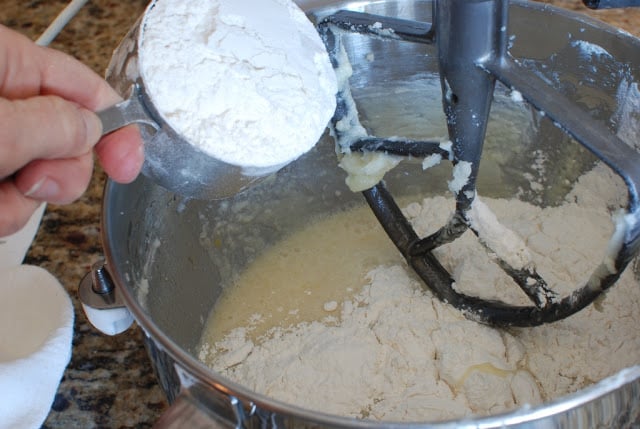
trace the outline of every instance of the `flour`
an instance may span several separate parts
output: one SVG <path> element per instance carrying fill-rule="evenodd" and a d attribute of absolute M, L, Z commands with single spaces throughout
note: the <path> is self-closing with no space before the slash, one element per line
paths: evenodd
<path fill-rule="evenodd" d="M 534 328 L 499 330 L 467 320 L 454 308 L 433 298 L 398 255 L 372 260 L 370 254 L 359 258 L 353 248 L 347 250 L 355 258 L 345 260 L 343 255 L 309 264 L 320 272 L 370 266 L 360 288 L 349 286 L 350 296 L 337 298 L 325 290 L 340 290 L 331 281 L 304 275 L 305 266 L 286 272 L 287 284 L 299 282 L 311 308 L 316 308 L 321 316 L 278 324 L 271 316 L 276 313 L 291 314 L 286 301 L 269 292 L 257 298 L 259 310 L 227 332 L 221 332 L 218 322 L 209 325 L 218 337 L 203 336 L 200 358 L 218 372 L 254 390 L 294 405 L 338 415 L 388 421 L 429 421 L 499 413 L 521 406 L 539 404 L 585 387 L 640 361 L 640 339 L 638 335 L 640 290 L 631 270 L 627 270 L 599 306 L 590 306 L 568 319 Z M 542 209 L 517 200 L 482 199 L 508 230 L 518 232 L 531 258 L 552 289 L 565 292 L 584 283 L 593 269 L 602 261 L 613 228 L 610 213 L 625 204 L 625 186 L 604 167 L 600 166 L 581 178 L 563 205 Z M 519 303 L 527 302 L 505 274 L 497 268 L 473 234 L 469 233 L 437 251 L 439 259 L 453 275 L 460 290 Z M 309 249 L 312 255 L 331 254 L 344 234 L 346 247 L 352 238 L 347 229 L 369 220 L 360 212 L 340 214 L 331 222 L 331 234 L 325 234 L 329 225 L 321 222 L 292 237 L 291 250 L 301 243 L 320 246 L 325 235 L 332 236 L 331 247 Z M 410 204 L 403 210 L 421 236 L 434 231 L 447 221 L 454 206 L 451 198 L 435 197 Z M 245 309 L 235 305 L 219 305 L 212 314 L 220 320 Z M 254 297 L 242 288 L 237 298 L 249 307 Z M 277 311 L 264 306 L 265 295 L 279 303 Z M 363 228 L 376 238 L 380 232 L 367 224 Z M 390 248 L 380 241 L 376 250 L 387 253 Z M 256 280 L 270 278 L 272 273 L 264 273 Z M 284 253 L 283 247 L 275 247 L 273 253 Z M 320 282 L 315 288 L 307 282 Z"/>
<path fill-rule="evenodd" d="M 230 0 L 196 1 L 156 0 L 148 8 L 144 18 L 139 50 L 140 73 L 154 106 L 170 126 L 188 141 L 213 157 L 230 164 L 251 168 L 276 169 L 292 161 L 309 150 L 318 141 L 335 109 L 336 79 L 324 46 L 315 28 L 300 9 L 291 0 Z"/>

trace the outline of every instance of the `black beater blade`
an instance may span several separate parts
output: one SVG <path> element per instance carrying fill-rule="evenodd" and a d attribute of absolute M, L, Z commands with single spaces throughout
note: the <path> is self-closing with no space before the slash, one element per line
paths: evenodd
<path fill-rule="evenodd" d="M 640 243 L 640 155 L 600 123 L 519 64 L 507 53 L 508 0 L 436 0 L 433 4 L 433 24 L 350 11 L 339 11 L 323 20 L 318 26 L 335 68 L 341 68 L 348 59 L 341 44 L 341 33 L 354 32 L 378 38 L 437 45 L 443 105 L 452 147 L 451 152 L 443 149 L 439 142 L 392 139 L 366 135 L 354 140 L 336 125 L 343 120 L 359 126 L 357 109 L 347 84 L 338 93 L 338 109 L 332 121 L 334 135 L 340 147 L 353 151 L 377 151 L 404 156 L 425 157 L 436 154 L 451 160 L 455 168 L 467 168 L 468 181 L 455 192 L 456 209 L 450 221 L 431 236 L 420 239 L 382 181 L 362 193 L 386 232 L 414 270 L 439 299 L 452 305 L 474 320 L 496 326 L 534 326 L 563 319 L 586 307 L 614 284 L 637 253 Z M 470 229 L 477 235 L 469 220 L 469 212 L 476 196 L 476 180 L 496 80 L 517 91 L 536 109 L 544 112 L 559 127 L 594 154 L 624 180 L 629 194 L 622 237 L 614 255 L 610 253 L 610 263 L 603 262 L 594 270 L 586 284 L 562 298 L 551 290 L 534 268 L 513 266 L 498 257 L 497 263 L 529 297 L 533 305 L 517 306 L 500 301 L 486 300 L 454 291 L 454 279 L 431 252 L 436 248 L 454 240 Z"/>

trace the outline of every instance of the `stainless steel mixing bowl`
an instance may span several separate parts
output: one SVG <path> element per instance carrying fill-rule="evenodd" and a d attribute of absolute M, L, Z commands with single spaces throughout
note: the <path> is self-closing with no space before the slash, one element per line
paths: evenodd
<path fill-rule="evenodd" d="M 591 387 L 537 407 L 525 408 L 501 415 L 452 422 L 388 423 L 349 419 L 307 410 L 260 395 L 211 371 L 194 357 L 205 320 L 219 295 L 237 273 L 274 242 L 304 226 L 319 215 L 363 203 L 361 195 L 350 192 L 344 184 L 345 174 L 337 165 L 333 140 L 326 135 L 315 149 L 258 186 L 232 198 L 218 201 L 189 201 L 168 192 L 143 176 L 131 185 L 108 184 L 104 195 L 103 238 L 108 266 L 129 310 L 146 333 L 146 345 L 162 386 L 173 405 L 160 423 L 168 427 L 190 427 L 203 421 L 217 427 L 322 427 L 361 428 L 388 427 L 525 428 L 626 427 L 640 424 L 640 367 L 629 368 Z M 510 7 L 511 54 L 548 81 L 555 89 L 582 105 L 616 131 L 621 127 L 621 109 L 640 79 L 640 41 L 588 18 L 540 4 L 513 2 Z M 554 204 L 564 196 L 574 179 L 593 165 L 595 158 L 575 144 L 542 115 L 528 110 L 513 99 L 506 88 L 499 88 L 489 128 L 509 127 L 508 137 L 494 138 L 488 143 L 477 188 L 485 195 L 511 197 L 524 188 L 521 197 L 539 204 Z M 354 66 L 353 93 L 356 100 L 384 100 L 388 107 L 383 125 L 375 121 L 369 108 L 362 108 L 366 123 L 383 136 L 401 128 L 417 135 L 445 135 L 435 57 L 429 46 L 386 41 L 354 35 L 345 42 Z M 421 0 L 397 1 L 298 1 L 314 20 L 340 7 L 417 20 L 430 21 L 431 3 Z M 397 197 L 445 193 L 451 169 L 443 164 L 427 175 L 417 163 L 405 162 L 386 176 L 387 184 Z M 547 186 L 538 192 L 526 185 L 533 173 L 531 158 L 537 149 L 548 154 Z M 609 55 L 585 55 L 576 40 L 599 47 Z M 423 82 L 420 93 L 406 91 L 408 83 Z M 638 111 L 624 118 L 638 130 Z"/>

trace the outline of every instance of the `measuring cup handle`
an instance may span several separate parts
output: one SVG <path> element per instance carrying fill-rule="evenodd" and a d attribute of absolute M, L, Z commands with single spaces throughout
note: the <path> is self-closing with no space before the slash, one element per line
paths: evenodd
<path fill-rule="evenodd" d="M 151 126 L 157 130 L 160 128 L 159 124 L 151 117 L 141 98 L 138 85 L 134 85 L 129 98 L 119 103 L 96 113 L 102 122 L 103 130 L 102 135 L 106 135 L 120 128 L 133 123 L 143 123 Z"/>

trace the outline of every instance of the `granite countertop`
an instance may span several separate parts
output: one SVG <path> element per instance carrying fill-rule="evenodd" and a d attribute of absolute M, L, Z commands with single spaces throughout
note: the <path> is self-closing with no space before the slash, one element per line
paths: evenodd
<path fill-rule="evenodd" d="M 49 206 L 25 262 L 46 268 L 60 280 L 73 298 L 76 314 L 72 357 L 59 388 L 51 411 L 43 427 L 49 428 L 94 427 L 107 428 L 150 427 L 167 406 L 167 403 L 156 381 L 142 343 L 141 330 L 135 327 L 115 337 L 104 336 L 89 325 L 76 298 L 78 284 L 94 262 L 102 257 L 100 238 L 100 216 L 102 189 L 105 181 L 104 173 L 97 166 L 92 181 L 85 195 L 76 203 L 65 206 Z M 106 69 L 112 51 L 146 6 L 148 0 L 91 0 L 51 45 L 76 57 L 100 74 Z M 69 0 L 5 0 L 0 11 L 0 23 L 12 28 L 35 39 L 65 6 Z M 640 37 L 640 9 L 589 11 L 578 1 L 556 0 L 548 2 L 566 8 L 581 11 Z"/>

